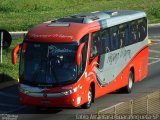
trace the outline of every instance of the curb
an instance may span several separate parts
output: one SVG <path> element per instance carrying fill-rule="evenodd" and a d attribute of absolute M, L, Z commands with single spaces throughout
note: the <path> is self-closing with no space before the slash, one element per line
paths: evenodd
<path fill-rule="evenodd" d="M 9 32 L 9 33 L 14 35 L 15 34 L 25 34 L 29 31 L 17 31 L 15 32 Z"/>
<path fill-rule="evenodd" d="M 27 33 L 29 31 L 18 31 L 16 32 L 8 32 L 11 34 L 12 38 L 13 39 L 24 38 L 24 37 Z"/>
<path fill-rule="evenodd" d="M 151 42 L 160 42 L 160 40 L 157 40 L 153 39 L 155 40 L 151 39 Z"/>
<path fill-rule="evenodd" d="M 8 81 L 6 82 L 0 83 L 0 89 L 3 89 L 17 84 L 19 83 L 15 81 Z"/>
<path fill-rule="evenodd" d="M 149 36 L 149 39 L 160 39 L 160 36 Z M 158 41 L 158 40 L 157 40 Z M 160 40 L 159 41 L 160 41 Z"/>
<path fill-rule="evenodd" d="M 160 26 L 160 23 L 155 23 L 157 24 L 148 24 L 148 27 L 153 27 Z"/>

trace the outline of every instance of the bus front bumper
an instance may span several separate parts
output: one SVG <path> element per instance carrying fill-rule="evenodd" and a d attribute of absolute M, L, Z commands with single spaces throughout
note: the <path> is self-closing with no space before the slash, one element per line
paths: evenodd
<path fill-rule="evenodd" d="M 47 96 L 47 94 L 45 94 L 42 96 L 37 96 L 39 97 L 33 96 L 35 97 L 22 93 L 21 91 L 20 96 L 20 102 L 25 105 L 33 106 L 42 107 L 77 107 L 81 105 L 82 97 L 75 95 L 77 94 L 63 96 L 55 97 Z"/>

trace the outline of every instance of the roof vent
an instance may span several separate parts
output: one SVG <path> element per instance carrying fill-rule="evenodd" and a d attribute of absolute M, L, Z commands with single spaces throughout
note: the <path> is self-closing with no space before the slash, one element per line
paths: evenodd
<path fill-rule="evenodd" d="M 114 16 L 118 14 L 118 12 L 114 12 L 110 15 Z"/>
<path fill-rule="evenodd" d="M 95 16 L 91 18 L 93 21 L 96 20 L 100 19 L 98 18 L 100 17 Z"/>
<path fill-rule="evenodd" d="M 61 18 L 56 21 L 59 22 L 68 22 L 79 23 L 83 23 L 84 18 L 70 17 L 64 17 L 66 18 Z"/>
<path fill-rule="evenodd" d="M 65 23 L 55 22 L 51 22 L 51 23 L 47 25 L 50 27 L 67 27 L 71 24 L 68 23 Z"/>

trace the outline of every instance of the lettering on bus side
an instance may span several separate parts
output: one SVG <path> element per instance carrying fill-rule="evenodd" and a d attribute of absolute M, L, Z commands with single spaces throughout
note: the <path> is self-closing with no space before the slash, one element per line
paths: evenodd
<path fill-rule="evenodd" d="M 52 34 L 48 35 L 44 34 L 37 35 L 39 34 L 33 34 L 29 37 L 34 38 L 45 38 L 43 39 L 51 38 L 58 38 L 71 39 L 72 41 L 73 37 L 74 36 L 69 36 L 62 34 Z"/>
<path fill-rule="evenodd" d="M 127 59 L 131 58 L 131 50 L 128 49 L 127 51 L 125 48 L 121 48 L 118 52 L 114 53 L 108 53 L 108 57 L 107 62 L 108 63 L 111 65 L 111 64 L 115 64 L 119 61 L 118 60 L 123 58 L 123 59 L 127 60 Z"/>
<path fill-rule="evenodd" d="M 48 53 L 49 55 L 53 55 L 58 54 L 56 55 L 61 54 L 67 54 L 74 53 L 74 50 L 73 49 L 68 47 L 69 48 L 64 48 L 64 46 L 61 46 L 57 47 L 53 45 L 49 45 L 48 48 Z"/>

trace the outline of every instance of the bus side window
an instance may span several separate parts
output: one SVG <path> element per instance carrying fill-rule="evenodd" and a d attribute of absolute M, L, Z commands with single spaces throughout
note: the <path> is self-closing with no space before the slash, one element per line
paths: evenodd
<path fill-rule="evenodd" d="M 142 41 L 146 38 L 147 32 L 147 22 L 146 18 L 144 18 L 139 20 L 138 19 L 138 24 L 139 38 L 140 40 L 138 41 Z"/>
<path fill-rule="evenodd" d="M 119 25 L 119 32 L 118 30 L 119 36 L 120 48 L 125 46 L 126 44 L 125 45 L 127 38 L 126 40 L 127 33 L 126 28 L 126 24 L 121 24 L 123 25 Z"/>
<path fill-rule="evenodd" d="M 125 26 L 125 34 L 124 45 L 127 46 L 129 45 L 129 39 L 130 41 L 129 34 L 129 25 L 127 23 Z"/>
<path fill-rule="evenodd" d="M 110 29 L 110 33 L 111 47 L 112 52 L 113 51 L 120 48 L 120 43 L 118 37 L 118 27 L 116 26 L 112 27 Z"/>
<path fill-rule="evenodd" d="M 95 57 L 100 53 L 100 47 L 101 49 L 100 45 L 101 47 L 100 40 L 100 32 L 94 32 L 96 33 L 92 33 L 92 38 L 91 45 L 90 58 L 91 60 Z"/>
<path fill-rule="evenodd" d="M 88 44 L 89 34 L 85 35 L 83 38 L 82 37 L 80 41 L 81 43 L 85 42 L 85 45 L 82 51 L 82 65 L 84 70 L 85 67 L 87 58 Z"/>
<path fill-rule="evenodd" d="M 130 36 L 129 40 L 130 38 L 129 42 L 130 40 L 129 44 L 133 44 L 137 42 L 138 38 L 137 25 L 135 21 L 132 21 L 129 25 L 129 36 Z"/>
<path fill-rule="evenodd" d="M 102 48 L 101 52 L 102 54 L 105 53 L 110 52 L 110 46 L 109 33 L 109 29 L 105 29 L 101 31 L 101 36 L 100 34 L 101 38 L 101 48 Z"/>

